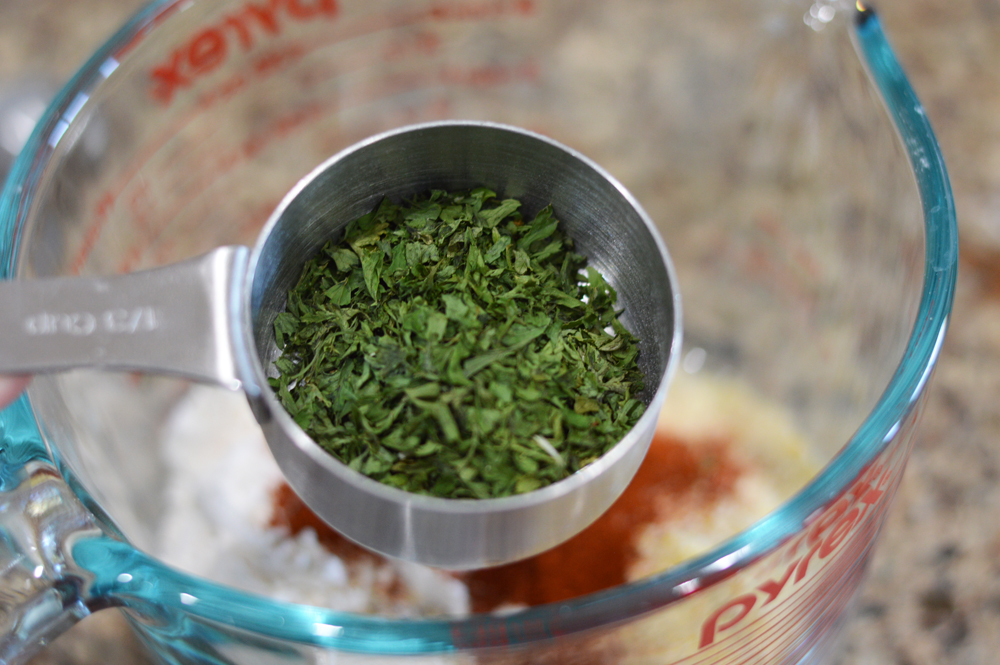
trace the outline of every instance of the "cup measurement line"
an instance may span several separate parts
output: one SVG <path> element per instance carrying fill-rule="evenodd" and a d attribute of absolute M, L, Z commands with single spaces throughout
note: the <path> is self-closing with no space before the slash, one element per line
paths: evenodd
<path fill-rule="evenodd" d="M 366 17 L 357 20 L 358 26 L 352 29 L 349 22 L 339 33 L 335 32 L 310 43 L 302 53 L 302 57 L 328 45 L 392 29 L 413 26 L 427 22 L 444 22 L 450 20 L 486 21 L 504 16 L 531 16 L 536 10 L 534 0 L 491 0 L 478 3 L 438 3 L 422 11 L 403 11 L 387 17 Z M 95 218 L 84 233 L 82 244 L 71 264 L 70 274 L 78 275 L 87 261 L 107 221 L 105 216 L 116 204 L 123 191 L 134 177 L 162 147 L 195 119 L 217 103 L 227 98 L 209 94 L 201 102 L 171 125 L 158 137 L 124 170 L 116 183 L 100 197 L 95 205 Z M 176 11 L 179 3 L 170 6 L 154 18 L 152 25 L 157 24 Z M 281 69 L 267 68 L 257 82 L 277 73 Z M 344 27 L 344 21 L 338 16 L 336 25 Z M 243 77 L 247 72 L 239 72 L 231 78 Z M 230 90 L 233 95 L 242 85 Z M 127 50 L 135 46 L 131 43 L 125 46 Z M 135 40 L 141 39 L 141 33 Z"/>
<path fill-rule="evenodd" d="M 860 550 L 870 542 L 880 523 L 886 506 L 891 499 L 891 492 L 887 491 L 880 499 L 879 505 L 853 526 L 851 534 L 838 546 L 837 551 L 830 553 L 839 558 L 819 570 L 811 580 L 795 589 L 788 595 L 781 599 L 777 606 L 764 612 L 747 624 L 721 638 L 725 641 L 738 638 L 747 630 L 751 630 L 761 622 L 772 618 L 775 612 L 781 612 L 783 616 L 790 600 L 807 594 L 831 574 L 826 572 L 832 566 L 835 571 L 840 570 L 838 560 L 852 561 L 856 558 L 851 554 Z M 705 660 L 690 660 L 684 661 L 692 665 L 709 662 Z M 822 539 L 806 552 L 822 546 Z M 801 564 L 801 560 L 792 562 L 796 570 Z M 794 579 L 788 579 L 784 584 L 793 583 Z M 710 649 L 712 645 L 710 644 L 702 648 Z M 724 644 L 724 642 L 713 642 L 713 644 Z"/>
<path fill-rule="evenodd" d="M 838 578 L 836 586 L 837 590 L 833 595 L 823 598 L 829 602 L 823 606 L 824 611 L 819 621 L 819 626 L 827 625 L 841 618 L 841 613 L 853 595 L 856 589 L 853 585 L 853 580 L 860 578 L 864 572 L 865 566 L 863 561 L 855 561 L 848 574 L 848 578 Z M 787 659 L 804 650 L 808 651 L 815 645 L 816 639 L 823 635 L 823 631 L 807 630 L 807 637 L 800 637 L 797 643 L 793 641 L 791 644 L 786 645 L 784 653 L 779 657 Z M 758 661 L 761 665 L 775 662 L 774 656 L 762 652 Z M 780 662 L 793 662 L 787 660 L 783 660 Z M 809 635 L 809 632 L 813 633 L 814 637 Z M 813 617 L 814 623 L 817 618 Z"/>
<path fill-rule="evenodd" d="M 849 577 L 840 579 L 835 594 L 827 598 L 828 602 L 824 607 L 824 611 L 820 620 L 816 623 L 815 618 L 808 631 L 796 640 L 785 646 L 784 651 L 777 655 L 770 654 L 763 650 L 758 655 L 758 661 L 746 665 L 769 665 L 775 662 L 798 662 L 793 660 L 799 654 L 808 653 L 826 633 L 825 629 L 842 618 L 842 613 L 856 590 L 855 585 L 862 575 L 864 570 L 864 565 L 858 565 L 852 567 Z"/>
<path fill-rule="evenodd" d="M 486 0 L 478 2 L 438 2 L 421 9 L 405 9 L 372 16 L 343 19 L 337 0 L 322 0 L 308 12 L 293 8 L 298 0 L 286 0 L 285 4 L 273 2 L 265 8 L 248 2 L 241 10 L 227 14 L 207 25 L 200 26 L 201 31 L 192 36 L 152 69 L 152 74 L 158 85 L 152 93 L 163 105 L 170 105 L 176 91 L 193 86 L 198 79 L 209 75 L 228 60 L 234 39 L 245 52 L 255 47 L 261 29 L 272 38 L 281 37 L 291 25 L 308 23 L 316 19 L 326 19 L 332 29 L 325 31 L 324 40 L 346 41 L 378 31 L 403 28 L 420 22 L 478 22 L 495 21 L 507 16 L 527 17 L 535 12 L 534 0 Z"/>
<path fill-rule="evenodd" d="M 838 566 L 827 575 L 820 586 L 807 598 L 799 602 L 792 612 L 782 616 L 780 622 L 770 626 L 766 634 L 772 636 L 771 640 L 763 644 L 750 644 L 755 647 L 756 652 L 748 657 L 761 656 L 765 658 L 765 662 L 774 662 L 775 655 L 769 652 L 776 648 L 784 648 L 786 653 L 789 649 L 797 649 L 797 645 L 779 644 L 796 633 L 790 629 L 804 622 L 814 622 L 818 615 L 831 616 L 831 608 L 840 598 L 840 594 L 844 592 L 843 581 L 845 572 L 853 571 L 860 563 L 852 557 L 844 557 Z M 832 596 L 828 593 L 833 587 L 839 590 Z M 833 609 L 832 616 L 839 616 L 839 609 Z M 741 655 L 740 662 L 746 657 Z M 854 589 L 846 589 L 850 593 Z"/>
<path fill-rule="evenodd" d="M 109 220 L 110 213 L 140 172 L 173 136 L 164 134 L 161 144 L 155 144 L 143 153 L 142 164 L 132 165 L 132 170 L 124 172 L 115 189 L 108 190 L 98 201 L 95 207 L 95 219 L 85 233 L 83 242 L 72 265 L 72 274 L 78 274 L 89 258 L 98 237 Z M 407 78 L 371 91 L 364 97 L 356 99 L 351 105 L 338 106 L 336 101 L 316 109 L 310 109 L 313 115 L 323 112 L 338 110 L 344 111 L 364 106 L 393 95 L 405 94 L 432 85 L 441 84 L 443 80 Z M 504 75 L 496 76 L 497 69 L 490 70 L 493 74 L 486 73 L 486 77 L 481 77 L 476 73 L 488 70 L 469 70 L 470 85 L 506 85 L 517 80 L 532 81 L 537 78 L 537 70 L 529 63 L 503 70 Z M 225 171 L 231 170 L 253 158 L 263 146 L 274 140 L 275 136 L 266 136 L 267 140 L 248 141 L 223 160 Z M 175 124 L 174 129 L 179 132 L 201 114 L 201 109 L 197 109 Z M 441 77 L 447 81 L 461 80 L 463 73 L 456 70 L 441 71 Z M 156 239 L 152 238 L 142 250 L 131 250 L 132 255 L 142 255 Z M 431 100 L 424 105 L 430 108 L 436 107 L 439 101 Z M 123 262 L 119 269 L 126 271 L 133 262 Z M 201 186 L 198 194 L 204 193 L 208 186 Z M 179 206 L 174 215 L 184 208 L 186 203 Z M 214 172 L 213 181 L 223 174 Z M 250 154 L 240 154 L 248 152 L 251 143 L 253 148 Z M 172 220 L 172 216 L 163 216 L 167 220 Z M 279 125 L 284 121 L 280 120 L 275 123 Z"/>
<path fill-rule="evenodd" d="M 397 80 L 365 91 L 363 96 L 353 98 L 353 104 L 341 105 L 338 100 L 330 100 L 325 104 L 316 103 L 305 108 L 294 111 L 274 121 L 270 127 L 217 160 L 218 167 L 207 169 L 207 174 L 189 177 L 199 185 L 194 193 L 183 202 L 175 205 L 169 214 L 159 215 L 163 222 L 157 225 L 158 231 L 126 251 L 126 255 L 118 268 L 119 272 L 128 272 L 135 267 L 140 259 L 169 227 L 171 222 L 196 198 L 203 195 L 225 174 L 255 158 L 261 151 L 275 140 L 286 136 L 289 132 L 302 126 L 312 119 L 330 113 L 361 108 L 375 102 L 441 84 L 442 80 L 432 74 L 427 74 L 425 79 L 418 77 Z M 517 80 L 534 81 L 538 72 L 529 62 L 524 64 L 502 70 L 505 75 L 486 81 L 490 84 L 502 86 L 511 82 L 508 75 Z M 456 70 L 442 70 L 439 75 L 447 81 L 464 75 Z M 440 100 L 431 99 L 421 104 L 422 108 L 434 109 L 438 107 Z M 478 73 L 485 70 L 471 69 L 467 72 L 473 82 L 478 79 Z M 119 200 L 123 197 L 137 174 L 133 174 L 133 180 L 128 181 L 118 196 Z M 89 255 L 83 258 L 84 264 Z"/>
<path fill-rule="evenodd" d="M 874 512 L 861 524 L 854 527 L 856 531 L 848 538 L 846 543 L 842 543 L 840 547 L 849 549 L 843 550 L 837 555 L 853 561 L 854 556 L 844 556 L 843 551 L 855 552 L 864 548 L 878 530 L 880 515 L 884 514 L 884 508 L 891 496 L 885 496 L 886 502 L 880 504 L 879 512 Z M 750 628 L 769 617 L 771 613 L 779 609 L 775 608 L 755 618 L 751 623 L 722 639 L 727 639 L 738 635 L 746 629 Z M 802 588 L 807 592 L 817 584 L 816 579 L 815 577 Z M 795 589 L 791 595 L 782 600 L 782 604 L 793 596 L 798 596 L 803 592 L 799 589 Z M 693 661 L 697 663 L 706 661 Z"/>
<path fill-rule="evenodd" d="M 766 647 L 783 638 L 788 633 L 787 628 L 803 620 L 809 610 L 828 601 L 823 589 L 835 585 L 841 578 L 841 573 L 856 561 L 853 557 L 846 555 L 846 549 L 843 555 L 811 580 L 808 584 L 801 587 L 785 598 L 775 607 L 735 633 L 725 636 L 722 641 L 714 643 L 722 649 L 711 649 L 711 645 L 702 649 L 706 650 L 677 663 L 688 665 L 706 665 L 720 658 L 744 657 L 746 651 Z M 858 533 L 859 542 L 868 543 L 873 532 L 866 529 L 864 533 Z M 770 640 L 762 645 L 761 640 Z"/>
<path fill-rule="evenodd" d="M 730 639 L 745 637 L 745 633 L 754 631 L 760 627 L 761 622 L 770 620 L 777 614 L 781 616 L 787 613 L 789 607 L 793 608 L 797 607 L 793 600 L 805 594 L 807 599 L 810 592 L 814 590 L 826 575 L 824 568 L 803 585 L 795 589 L 789 594 L 745 625 L 722 637 L 723 642 L 714 641 L 702 648 L 711 648 L 712 644 L 721 644 Z M 794 562 L 790 567 L 793 573 L 798 566 L 799 562 Z M 866 536 L 869 530 L 865 529 L 861 532 L 861 536 Z M 706 662 L 696 660 L 690 662 L 695 663 Z M 768 626 L 764 626 L 764 631 L 769 630 Z M 836 566 L 835 562 L 831 562 L 830 566 Z M 722 618 L 721 614 L 716 621 Z M 842 547 L 848 547 L 842 543 Z"/>
<path fill-rule="evenodd" d="M 309 108 L 307 113 L 297 112 L 290 115 L 292 123 L 285 123 L 280 120 L 271 128 L 275 131 L 264 132 L 265 140 L 260 142 L 259 149 L 254 153 L 233 161 L 223 170 L 213 170 L 208 177 L 196 178 L 197 187 L 185 200 L 179 202 L 165 214 L 159 216 L 163 221 L 157 225 L 157 232 L 125 251 L 125 257 L 118 267 L 120 272 L 130 272 L 141 257 L 171 227 L 171 223 L 176 220 L 182 211 L 207 192 L 221 179 L 225 177 L 232 169 L 255 158 L 260 151 L 276 139 L 285 136 L 287 131 L 291 131 L 326 111 L 334 109 Z"/>

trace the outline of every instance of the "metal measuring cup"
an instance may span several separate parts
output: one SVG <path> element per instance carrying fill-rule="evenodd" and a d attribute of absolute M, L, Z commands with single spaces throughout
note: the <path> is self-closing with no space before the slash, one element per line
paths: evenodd
<path fill-rule="evenodd" d="M 455 570 L 503 564 L 536 554 L 573 536 L 604 512 L 626 487 L 646 454 L 680 347 L 680 305 L 672 263 L 648 216 L 622 186 L 587 158 L 547 138 L 518 128 L 489 123 L 450 121 L 409 126 L 372 137 L 337 154 L 298 183 L 272 214 L 253 249 L 223 246 L 202 257 L 161 268 L 115 277 L 58 278 L 0 283 L 0 373 L 40 373 L 87 367 L 171 374 L 244 391 L 285 479 L 317 515 L 347 537 L 381 554 Z M 434 188 L 460 190 L 485 185 L 521 201 L 526 215 L 552 204 L 579 251 L 618 291 L 623 323 L 638 337 L 646 388 L 640 396 L 648 408 L 633 429 L 604 456 L 566 479 L 529 493 L 497 499 L 448 499 L 419 495 L 392 488 L 357 473 L 320 448 L 286 413 L 266 381 L 279 354 L 272 326 L 307 259 L 328 240 L 341 238 L 347 223 L 371 211 L 384 197 L 397 201 Z"/>

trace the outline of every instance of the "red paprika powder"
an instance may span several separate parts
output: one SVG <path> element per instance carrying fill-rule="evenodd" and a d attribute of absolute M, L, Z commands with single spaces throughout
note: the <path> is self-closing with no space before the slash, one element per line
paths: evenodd
<path fill-rule="evenodd" d="M 742 469 L 732 458 L 727 442 L 717 441 L 687 445 L 683 441 L 658 433 L 633 481 L 607 512 L 581 533 L 551 550 L 509 565 L 463 573 L 459 577 L 468 585 L 472 612 L 488 612 L 504 604 L 535 605 L 558 602 L 626 583 L 629 567 L 638 559 L 637 540 L 646 526 L 670 518 L 667 512 L 683 499 L 686 505 L 697 504 L 710 505 L 730 493 Z M 308 526 L 316 531 L 319 542 L 331 552 L 349 562 L 379 556 L 351 542 L 331 529 L 310 511 L 286 484 L 276 491 L 271 525 L 286 528 L 294 535 Z"/>

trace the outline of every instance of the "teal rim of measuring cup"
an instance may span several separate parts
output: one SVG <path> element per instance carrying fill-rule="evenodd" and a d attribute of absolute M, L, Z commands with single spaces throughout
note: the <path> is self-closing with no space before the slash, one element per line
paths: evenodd
<path fill-rule="evenodd" d="M 482 647 L 523 644 L 615 624 L 652 612 L 732 574 L 772 551 L 800 531 L 812 516 L 843 494 L 845 488 L 889 445 L 918 404 L 940 352 L 954 297 L 958 259 L 958 233 L 953 197 L 942 155 L 923 108 L 888 43 L 877 15 L 858 4 L 853 34 L 855 45 L 890 115 L 909 158 L 921 199 L 925 226 L 925 267 L 923 295 L 905 353 L 893 378 L 876 405 L 850 441 L 813 481 L 786 503 L 744 531 L 701 556 L 649 578 L 562 603 L 535 607 L 509 616 L 475 615 L 463 620 L 392 620 L 276 601 L 222 586 L 170 568 L 115 537 L 83 537 L 72 548 L 76 563 L 94 574 L 86 601 L 93 606 L 120 605 L 161 616 L 164 609 L 200 619 L 224 631 L 228 628 L 295 643 L 369 654 L 422 654 Z M 147 6 L 106 43 L 57 96 L 17 160 L 0 197 L 0 279 L 13 274 L 20 231 L 15 225 L 31 202 L 44 164 L 58 143 L 60 123 L 67 123 L 77 100 L 102 80 L 115 53 L 132 43 L 182 3 L 177 0 L 162 0 Z M 47 455 L 25 397 L 0 414 L 0 437 L 4 442 L 0 480 L 17 471 L 25 460 Z"/>

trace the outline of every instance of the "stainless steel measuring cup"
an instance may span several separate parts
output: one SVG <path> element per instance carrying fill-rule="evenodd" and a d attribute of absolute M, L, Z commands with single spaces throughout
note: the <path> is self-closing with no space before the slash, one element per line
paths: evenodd
<path fill-rule="evenodd" d="M 289 484 L 317 514 L 344 535 L 383 554 L 445 568 L 467 569 L 515 561 L 551 547 L 579 532 L 610 506 L 632 478 L 648 447 L 680 344 L 680 304 L 670 258 L 646 213 L 623 187 L 587 158 L 545 137 L 512 127 L 482 122 L 439 122 L 407 127 L 375 136 L 337 154 L 297 184 L 273 213 L 253 249 L 225 246 L 196 259 L 153 270 L 118 277 L 48 279 L 0 283 L 0 372 L 47 372 L 86 367 L 169 373 L 245 391 L 270 447 Z M 567 479 L 527 494 L 499 499 L 453 500 L 417 495 L 380 484 L 353 471 L 318 447 L 283 409 L 266 381 L 279 354 L 272 326 L 306 259 L 328 240 L 339 238 L 348 223 L 373 209 L 384 196 L 396 201 L 433 188 L 466 189 L 484 184 L 522 201 L 527 215 L 551 203 L 580 250 L 618 291 L 623 322 L 640 340 L 640 366 L 646 378 L 645 415 L 608 454 Z"/>

